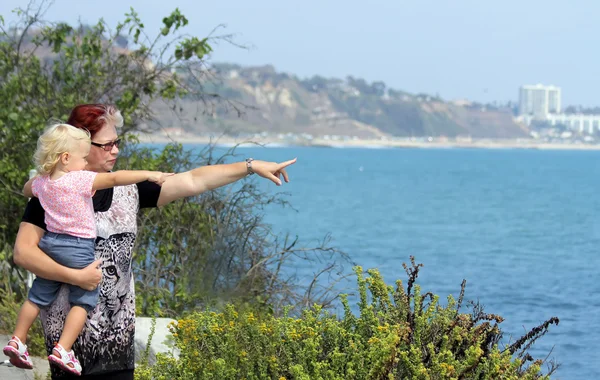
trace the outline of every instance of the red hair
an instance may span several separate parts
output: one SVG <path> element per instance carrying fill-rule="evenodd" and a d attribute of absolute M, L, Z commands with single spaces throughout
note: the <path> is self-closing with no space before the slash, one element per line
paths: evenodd
<path fill-rule="evenodd" d="M 84 104 L 74 107 L 67 121 L 67 123 L 77 128 L 86 129 L 90 132 L 92 138 L 94 137 L 95 133 L 107 124 L 111 122 L 115 124 L 116 127 L 121 127 L 123 124 L 123 119 L 121 113 L 114 105 L 102 104 Z"/>

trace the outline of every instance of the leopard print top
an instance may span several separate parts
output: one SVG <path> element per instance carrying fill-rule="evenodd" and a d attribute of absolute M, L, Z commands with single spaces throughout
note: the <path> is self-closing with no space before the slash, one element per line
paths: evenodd
<path fill-rule="evenodd" d="M 142 205 L 156 204 L 160 191 L 151 188 L 147 195 L 142 191 L 149 187 L 131 186 L 115 187 L 106 211 L 96 211 L 95 215 L 97 226 L 96 259 L 101 259 L 103 273 L 98 304 L 94 310 L 90 312 L 84 328 L 73 348 L 76 355 L 82 365 L 85 375 L 104 374 L 111 372 L 134 369 L 135 298 L 134 281 L 132 269 L 132 255 L 137 232 L 137 215 L 140 208 L 140 192 L 142 192 Z M 68 300 L 68 286 L 63 286 L 56 301 L 48 308 L 42 311 L 41 316 L 47 349 L 49 353 L 61 334 L 65 319 L 70 307 Z M 53 366 L 53 378 L 58 378 L 63 374 Z"/>

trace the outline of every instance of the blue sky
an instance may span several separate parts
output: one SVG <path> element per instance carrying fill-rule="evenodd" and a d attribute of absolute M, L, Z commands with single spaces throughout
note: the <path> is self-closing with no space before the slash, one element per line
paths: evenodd
<path fill-rule="evenodd" d="M 191 22 L 186 32 L 203 37 L 220 23 L 228 27 L 222 32 L 235 34 L 237 42 L 250 46 L 249 51 L 226 45 L 216 46 L 212 59 L 247 65 L 273 64 L 276 69 L 305 77 L 315 75 L 343 78 L 350 75 L 371 81 L 382 80 L 390 87 L 411 92 L 439 93 L 445 99 L 465 98 L 478 101 L 499 101 L 518 100 L 518 85 L 541 83 L 559 85 L 562 89 L 564 104 L 600 105 L 598 94 L 600 89 L 600 24 L 597 17 L 600 13 L 600 1 L 586 0 L 559 1 L 555 0 L 450 0 L 326 1 L 222 0 L 218 1 L 178 0 L 169 1 L 117 0 L 90 1 L 86 0 L 56 0 L 45 17 L 53 21 L 97 21 L 101 16 L 114 26 L 132 5 L 139 13 L 147 28 L 157 31 L 163 17 L 177 6 Z M 0 14 L 10 21 L 10 11 L 16 7 L 26 5 L 27 1 L 1 0 Z"/>

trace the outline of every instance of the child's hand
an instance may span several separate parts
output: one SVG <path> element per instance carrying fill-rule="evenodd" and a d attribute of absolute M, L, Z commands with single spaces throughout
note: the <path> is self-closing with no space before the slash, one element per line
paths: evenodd
<path fill-rule="evenodd" d="M 175 174 L 173 173 L 166 173 L 155 171 L 157 172 L 150 172 L 150 174 L 148 180 L 152 182 L 159 184 L 157 185 L 162 185 L 166 180 L 166 178 L 171 176 Z"/>

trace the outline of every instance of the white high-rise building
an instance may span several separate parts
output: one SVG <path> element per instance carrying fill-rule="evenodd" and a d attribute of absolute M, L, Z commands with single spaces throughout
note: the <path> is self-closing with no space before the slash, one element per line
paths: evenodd
<path fill-rule="evenodd" d="M 525 85 L 520 87 L 519 96 L 519 116 L 517 120 L 524 123 L 529 126 L 535 121 L 544 123 L 548 126 L 560 126 L 574 132 L 582 134 L 594 134 L 600 132 L 600 115 L 573 113 L 566 114 L 561 112 L 561 88 L 554 86 L 546 86 L 539 84 L 535 85 Z"/>
<path fill-rule="evenodd" d="M 519 100 L 519 111 L 520 115 L 534 117 L 532 118 L 546 119 L 549 114 L 559 114 L 561 110 L 561 88 L 554 86 L 547 86 L 540 84 L 535 85 L 525 85 L 520 87 Z"/>

